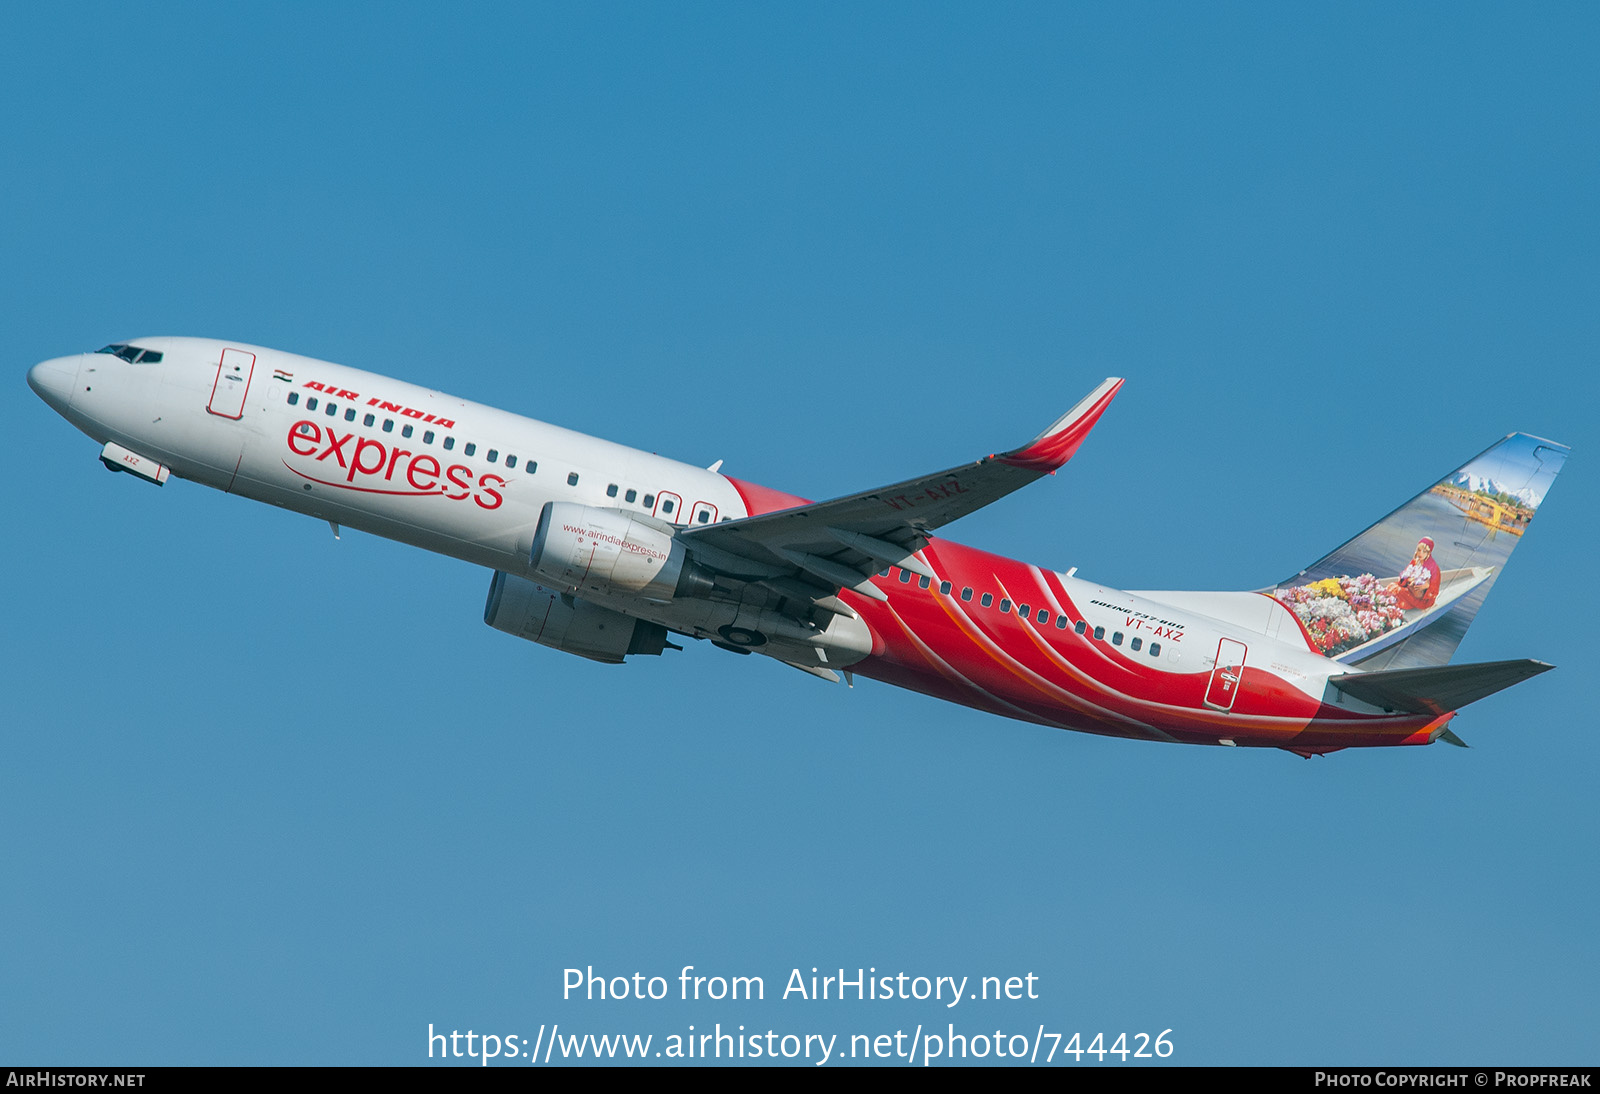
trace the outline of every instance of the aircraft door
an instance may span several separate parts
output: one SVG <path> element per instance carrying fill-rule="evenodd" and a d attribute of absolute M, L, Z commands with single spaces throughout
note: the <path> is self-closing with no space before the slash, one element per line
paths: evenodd
<path fill-rule="evenodd" d="M 1219 643 L 1216 660 L 1204 698 L 1206 705 L 1222 711 L 1230 710 L 1236 698 L 1248 649 L 1244 644 L 1234 640 L 1223 638 Z"/>
<path fill-rule="evenodd" d="M 664 491 L 658 494 L 654 515 L 675 524 L 683 523 L 685 519 L 681 497 L 674 493 Z"/>
<path fill-rule="evenodd" d="M 718 514 L 717 507 L 708 502 L 698 501 L 692 506 L 692 516 L 689 522 L 693 525 L 716 523 Z"/>
<path fill-rule="evenodd" d="M 250 384 L 256 359 L 255 354 L 238 349 L 226 348 L 222 352 L 214 385 L 207 408 L 210 413 L 235 420 L 242 419 L 245 400 Z"/>

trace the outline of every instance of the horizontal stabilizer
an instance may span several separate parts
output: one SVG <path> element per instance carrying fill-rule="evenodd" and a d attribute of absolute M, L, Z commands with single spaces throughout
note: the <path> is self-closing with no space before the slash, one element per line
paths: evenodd
<path fill-rule="evenodd" d="M 1362 701 L 1384 708 L 1420 714 L 1445 714 L 1553 668 L 1551 664 L 1529 659 L 1352 673 L 1329 678 L 1329 685 Z"/>

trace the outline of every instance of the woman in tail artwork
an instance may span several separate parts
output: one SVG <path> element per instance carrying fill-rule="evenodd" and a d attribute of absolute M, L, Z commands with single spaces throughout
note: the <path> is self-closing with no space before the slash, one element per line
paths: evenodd
<path fill-rule="evenodd" d="M 1415 610 L 1431 608 L 1435 602 L 1441 581 L 1440 569 L 1432 557 L 1434 542 L 1430 537 L 1423 537 L 1418 543 L 1411 561 L 1401 573 L 1391 591 L 1396 598 L 1397 606 L 1403 610 Z"/>

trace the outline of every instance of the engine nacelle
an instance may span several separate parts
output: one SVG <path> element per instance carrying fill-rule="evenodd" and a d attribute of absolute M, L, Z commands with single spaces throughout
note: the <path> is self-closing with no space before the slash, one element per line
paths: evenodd
<path fill-rule="evenodd" d="M 620 664 L 627 655 L 659 655 L 669 646 L 666 627 L 619 613 L 500 571 L 495 571 L 483 614 L 486 623 L 497 630 L 597 661 Z"/>
<path fill-rule="evenodd" d="M 683 596 L 707 596 L 712 590 L 712 576 L 690 558 L 681 541 L 671 532 L 645 522 L 624 511 L 550 501 L 543 508 L 530 553 L 530 565 L 536 576 L 560 589 L 610 595 L 637 596 L 665 602 Z"/>

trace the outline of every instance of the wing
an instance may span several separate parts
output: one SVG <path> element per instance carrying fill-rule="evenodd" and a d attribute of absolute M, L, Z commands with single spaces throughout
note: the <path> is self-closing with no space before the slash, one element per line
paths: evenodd
<path fill-rule="evenodd" d="M 684 543 L 692 549 L 710 548 L 720 557 L 718 569 L 736 569 L 738 559 L 748 563 L 746 576 L 785 596 L 802 598 L 836 614 L 854 614 L 832 595 L 844 588 L 881 601 L 887 597 L 869 581 L 873 572 L 894 565 L 931 578 L 934 572 L 917 556 L 934 530 L 991 503 L 1065 464 L 1071 458 L 1124 382 L 1110 377 L 1037 437 L 1022 447 L 937 473 L 834 499 L 684 531 Z"/>

